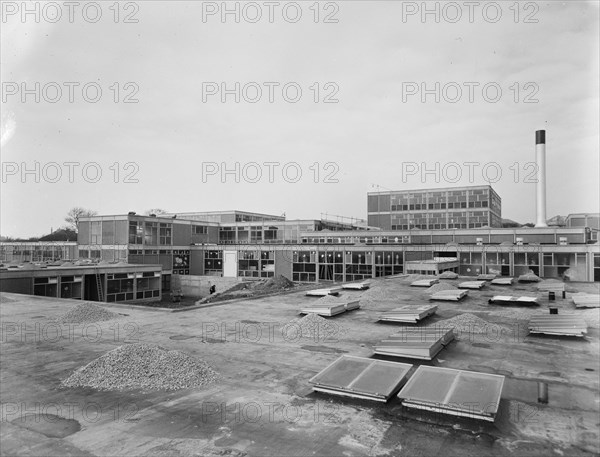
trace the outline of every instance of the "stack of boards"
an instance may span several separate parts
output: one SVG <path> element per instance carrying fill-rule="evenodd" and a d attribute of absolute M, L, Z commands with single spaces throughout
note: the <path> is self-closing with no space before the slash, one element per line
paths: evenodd
<path fill-rule="evenodd" d="M 555 280 L 546 280 L 538 284 L 537 289 L 541 291 L 548 291 L 546 292 L 552 291 L 556 293 L 561 293 L 566 290 L 565 289 L 565 285 L 563 282 Z"/>
<path fill-rule="evenodd" d="M 600 307 L 600 295 L 594 294 L 579 293 L 574 295 L 573 293 L 572 298 L 576 308 L 596 308 Z"/>
<path fill-rule="evenodd" d="M 434 278 L 435 279 L 423 279 L 412 282 L 410 285 L 414 287 L 430 287 L 435 284 L 436 284 L 440 281 L 439 280 Z"/>
<path fill-rule="evenodd" d="M 399 390 L 412 366 L 408 364 L 384 361 L 367 358 L 343 355 L 315 376 L 309 380 L 315 391 L 357 398 L 386 402 Z"/>
<path fill-rule="evenodd" d="M 509 277 L 503 277 L 501 278 L 496 278 L 491 281 L 491 284 L 496 285 L 512 285 L 514 281 L 514 279 Z"/>
<path fill-rule="evenodd" d="M 300 314 L 317 314 L 321 316 L 331 317 L 342 313 L 360 308 L 360 300 L 345 300 L 341 299 L 337 302 L 325 301 L 319 304 L 320 300 L 315 303 L 302 308 L 299 311 Z"/>
<path fill-rule="evenodd" d="M 430 300 L 449 301 L 459 301 L 468 295 L 468 290 L 442 290 L 432 294 L 430 297 Z"/>
<path fill-rule="evenodd" d="M 486 281 L 466 281 L 458 284 L 458 288 L 463 289 L 480 289 L 484 287 L 486 283 Z"/>
<path fill-rule="evenodd" d="M 342 313 L 346 312 L 346 307 L 344 303 L 335 304 L 329 303 L 325 304 L 320 305 L 316 304 L 305 307 L 299 310 L 299 314 L 317 314 L 321 316 L 331 317 Z"/>
<path fill-rule="evenodd" d="M 305 296 L 314 296 L 323 297 L 329 295 L 338 295 L 339 293 L 342 289 L 342 287 L 335 287 L 331 288 L 317 289 L 306 292 Z"/>
<path fill-rule="evenodd" d="M 495 274 L 479 274 L 476 279 L 478 280 L 482 280 L 486 281 L 490 280 L 490 281 L 495 279 L 498 276 Z"/>
<path fill-rule="evenodd" d="M 504 376 L 446 368 L 425 366 L 419 366 L 414 374 L 398 394 L 404 406 L 412 408 L 444 413 L 450 415 L 480 419 L 493 422 L 497 413 L 504 382 Z"/>
<path fill-rule="evenodd" d="M 369 289 L 371 283 L 367 282 L 360 282 L 358 283 L 350 283 L 344 284 L 343 283 L 342 288 L 346 290 L 364 290 Z"/>
<path fill-rule="evenodd" d="M 529 332 L 533 334 L 541 334 L 584 337 L 587 332 L 587 326 L 584 320 L 579 317 L 574 315 L 544 314 L 531 316 L 528 326 Z"/>
<path fill-rule="evenodd" d="M 431 360 L 446 346 L 454 339 L 453 329 L 425 328 L 411 328 L 405 327 L 403 330 L 395 334 L 391 335 L 377 344 L 374 349 L 374 353 L 378 355 Z"/>
<path fill-rule="evenodd" d="M 519 297 L 515 296 L 494 296 L 487 302 L 491 304 L 514 305 L 539 306 L 539 304 L 536 297 L 522 296 Z"/>
<path fill-rule="evenodd" d="M 437 306 L 433 305 L 414 306 L 406 305 L 383 313 L 379 315 L 379 321 L 389 322 L 410 323 L 415 323 L 431 315 L 435 314 L 437 310 Z"/>

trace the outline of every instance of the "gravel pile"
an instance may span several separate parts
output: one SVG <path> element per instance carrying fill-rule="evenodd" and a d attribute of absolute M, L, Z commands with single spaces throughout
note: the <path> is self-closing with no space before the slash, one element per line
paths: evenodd
<path fill-rule="evenodd" d="M 459 275 L 457 273 L 449 271 L 445 271 L 438 276 L 439 279 L 454 279 L 458 278 Z"/>
<path fill-rule="evenodd" d="M 458 288 L 450 284 L 446 283 L 438 283 L 433 285 L 425 290 L 426 293 L 433 293 L 446 290 L 458 290 Z"/>
<path fill-rule="evenodd" d="M 295 287 L 295 284 L 287 278 L 279 274 L 278 276 L 270 278 L 258 287 L 259 289 L 280 290 L 284 290 L 289 289 Z"/>
<path fill-rule="evenodd" d="M 592 309 L 580 310 L 575 310 L 575 315 L 582 318 L 586 323 L 588 327 L 596 328 L 600 328 L 600 308 L 596 308 Z"/>
<path fill-rule="evenodd" d="M 370 288 L 359 293 L 352 293 L 352 297 L 356 297 L 361 299 L 377 301 L 378 300 L 392 300 L 397 301 L 403 296 L 409 296 L 410 293 L 407 289 L 407 284 L 396 280 L 392 280 L 384 284 L 379 283 L 372 284 Z"/>
<path fill-rule="evenodd" d="M 527 273 L 519 276 L 518 279 L 519 282 L 539 282 L 542 280 L 531 270 Z"/>
<path fill-rule="evenodd" d="M 454 329 L 455 338 L 459 339 L 470 334 L 482 334 L 496 332 L 496 333 L 503 329 L 503 327 L 496 324 L 493 324 L 470 313 L 463 313 L 452 318 L 436 322 L 435 324 L 428 326 L 438 329 Z"/>
<path fill-rule="evenodd" d="M 292 320 L 285 327 L 285 332 L 290 340 L 299 336 L 303 338 L 320 339 L 333 338 L 338 337 L 346 333 L 347 329 L 334 322 L 329 321 L 315 313 L 310 313 L 303 317 Z"/>
<path fill-rule="evenodd" d="M 168 350 L 162 347 L 144 344 L 130 344 L 121 346 L 105 354 L 83 367 L 74 372 L 71 376 L 62 382 L 63 387 L 90 387 L 101 390 L 144 389 L 173 390 L 204 386 L 212 383 L 220 377 L 205 361 L 193 357 L 183 352 L 174 350 Z"/>
<path fill-rule="evenodd" d="M 90 303 L 82 303 L 73 307 L 66 313 L 58 318 L 57 320 L 62 323 L 91 323 L 105 321 L 120 318 L 121 315 L 111 312 L 100 306 Z"/>

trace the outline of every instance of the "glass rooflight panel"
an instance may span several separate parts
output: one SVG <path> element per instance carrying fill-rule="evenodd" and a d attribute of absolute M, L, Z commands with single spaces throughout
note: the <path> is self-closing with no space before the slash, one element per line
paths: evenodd
<path fill-rule="evenodd" d="M 378 394 L 387 398 L 396 390 L 408 372 L 413 366 L 409 364 L 393 363 L 378 361 L 366 370 L 349 386 L 352 390 L 372 394 Z"/>
<path fill-rule="evenodd" d="M 458 372 L 454 370 L 446 370 L 432 367 L 420 366 L 398 395 L 400 398 L 436 404 L 440 404 L 444 402 L 448 392 L 458 376 Z"/>
<path fill-rule="evenodd" d="M 457 384 L 448 397 L 445 403 L 455 408 L 455 407 L 476 413 L 481 412 L 488 414 L 494 414 L 497 412 L 504 381 L 504 377 L 502 376 L 473 372 L 461 372 Z"/>
<path fill-rule="evenodd" d="M 343 356 L 341 357 L 310 380 L 311 383 L 318 385 L 327 386 L 346 389 L 367 367 L 374 363 L 374 360 Z"/>

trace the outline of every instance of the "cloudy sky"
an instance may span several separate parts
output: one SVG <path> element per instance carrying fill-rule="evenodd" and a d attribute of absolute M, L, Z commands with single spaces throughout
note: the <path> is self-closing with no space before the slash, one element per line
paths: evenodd
<path fill-rule="evenodd" d="M 430 13 L 422 16 L 422 2 L 363 1 L 278 3 L 270 11 L 268 4 L 228 2 L 228 8 L 239 13 L 222 16 L 221 2 L 142 1 L 122 3 L 117 12 L 110 2 L 100 2 L 100 10 L 83 2 L 72 12 L 62 3 L 27 2 L 31 10 L 40 12 L 23 16 L 20 2 L 3 2 L 1 63 L 2 93 L 2 150 L 1 235 L 34 237 L 64 224 L 63 217 L 72 206 L 82 206 L 107 215 L 160 207 L 172 212 L 236 209 L 303 218 L 320 218 L 322 213 L 366 218 L 366 195 L 368 191 L 455 186 L 490 182 L 502 198 L 503 217 L 523 222 L 535 221 L 534 131 L 547 128 L 548 215 L 599 211 L 599 2 L 484 2 L 470 8 L 463 3 L 427 2 Z"/>

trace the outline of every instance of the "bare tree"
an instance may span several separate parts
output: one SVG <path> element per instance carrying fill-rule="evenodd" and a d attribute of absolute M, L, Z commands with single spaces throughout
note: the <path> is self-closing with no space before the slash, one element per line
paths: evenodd
<path fill-rule="evenodd" d="M 169 212 L 165 210 L 160 208 L 153 208 L 155 209 L 150 209 L 145 212 L 145 215 L 148 215 L 153 214 L 158 216 L 159 215 L 167 214 Z"/>
<path fill-rule="evenodd" d="M 85 217 L 89 217 L 97 215 L 97 211 L 90 210 L 80 207 L 73 207 L 68 213 L 64 220 L 67 222 L 69 228 L 71 228 L 76 231 L 78 230 L 78 226 L 80 218 Z"/>

